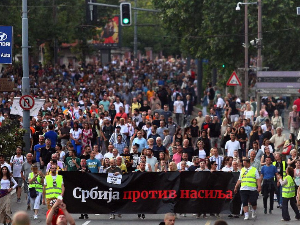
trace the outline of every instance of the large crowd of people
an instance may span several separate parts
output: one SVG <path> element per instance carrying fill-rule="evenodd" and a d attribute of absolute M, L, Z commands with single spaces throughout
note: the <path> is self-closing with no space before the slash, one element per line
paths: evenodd
<path fill-rule="evenodd" d="M 28 199 L 27 206 L 34 211 L 34 219 L 38 219 L 38 212 L 41 202 L 46 203 L 51 215 L 55 213 L 51 206 L 64 205 L 59 198 L 59 203 L 52 202 L 64 194 L 63 178 L 56 172 L 60 170 L 99 173 L 116 172 L 124 174 L 137 171 L 148 172 L 189 171 L 209 171 L 240 172 L 240 176 L 235 192 L 240 188 L 241 201 L 244 207 L 245 219 L 249 219 L 248 210 L 248 203 L 252 204 L 252 217 L 256 218 L 256 209 L 257 193 L 261 191 L 264 195 L 264 213 L 267 213 L 267 199 L 270 198 L 269 214 L 273 211 L 274 197 L 278 203 L 277 208 L 282 208 L 282 219 L 290 220 L 286 203 L 290 201 L 295 211 L 297 189 L 300 184 L 300 162 L 297 145 L 300 121 L 300 97 L 293 102 L 292 110 L 288 115 L 288 121 L 284 121 L 284 113 L 289 103 L 283 96 L 262 98 L 262 105 L 258 106 L 254 97 L 243 99 L 229 93 L 224 94 L 209 81 L 202 96 L 198 96 L 196 75 L 193 69 L 188 70 L 186 61 L 181 59 L 171 60 L 160 59 L 154 60 L 144 59 L 140 61 L 116 60 L 107 65 L 86 65 L 50 66 L 34 65 L 30 67 L 30 80 L 32 97 L 46 99 L 37 116 L 32 116 L 30 121 L 31 139 L 30 153 L 24 156 L 21 146 L 16 149 L 16 154 L 12 156 L 0 155 L 1 170 L 0 175 L 3 196 L 0 200 L 0 217 L 0 223 L 10 214 L 9 192 L 15 188 L 17 193 L 17 202 L 20 202 L 22 182 Z M 14 97 L 21 97 L 21 71 L 19 67 L 9 66 L 1 71 L 2 77 L 10 77 L 16 84 L 16 92 L 0 93 L 0 123 L 10 118 L 17 120 L 22 124 L 22 119 L 10 114 Z M 200 97 L 202 108 L 195 111 L 194 107 Z M 282 131 L 285 126 L 291 131 L 287 138 Z M 293 195 L 285 195 L 293 186 L 295 190 Z M 88 218 L 87 214 L 82 214 L 80 218 Z M 300 219 L 298 208 L 295 217 Z M 66 206 L 60 206 L 63 212 Z M 8 163 L 4 160 L 10 156 Z M 199 115 L 194 117 L 193 112 Z M 47 219 L 47 224 L 52 222 Z"/>

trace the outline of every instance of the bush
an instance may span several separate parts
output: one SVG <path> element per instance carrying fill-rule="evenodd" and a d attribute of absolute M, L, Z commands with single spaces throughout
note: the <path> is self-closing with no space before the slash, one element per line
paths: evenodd
<path fill-rule="evenodd" d="M 5 157 L 9 157 L 16 153 L 15 152 L 18 145 L 23 147 L 26 145 L 25 144 L 23 140 L 23 136 L 25 132 L 25 129 L 21 128 L 19 120 L 15 120 L 5 119 L 6 120 L 2 121 L 2 125 L 0 128 L 0 153 L 4 155 Z"/>

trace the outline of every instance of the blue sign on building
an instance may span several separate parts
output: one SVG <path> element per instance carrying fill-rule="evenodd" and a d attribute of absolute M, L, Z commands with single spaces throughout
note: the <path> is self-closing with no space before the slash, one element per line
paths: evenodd
<path fill-rule="evenodd" d="M 11 26 L 0 26 L 0 64 L 12 64 L 12 56 L 13 38 L 13 27 Z"/>

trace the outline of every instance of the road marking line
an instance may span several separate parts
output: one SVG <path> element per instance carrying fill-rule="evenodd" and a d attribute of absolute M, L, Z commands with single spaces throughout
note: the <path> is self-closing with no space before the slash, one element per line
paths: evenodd
<path fill-rule="evenodd" d="M 92 221 L 86 221 L 86 222 L 81 225 L 87 225 Z"/>
<path fill-rule="evenodd" d="M 210 225 L 211 221 L 209 220 L 204 224 L 206 225 Z"/>

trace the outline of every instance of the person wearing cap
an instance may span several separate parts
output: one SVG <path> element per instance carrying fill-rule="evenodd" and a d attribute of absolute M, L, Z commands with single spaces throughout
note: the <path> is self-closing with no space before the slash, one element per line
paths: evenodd
<path fill-rule="evenodd" d="M 127 139 L 125 135 L 124 135 L 119 131 L 121 131 L 121 127 L 120 126 L 116 126 L 116 130 L 115 131 L 111 136 L 109 140 L 109 144 L 110 144 L 114 145 L 112 144 L 119 142 L 117 141 L 118 135 L 121 135 L 122 137 L 122 142 L 125 143 L 126 143 L 126 139 Z"/>
<path fill-rule="evenodd" d="M 257 202 L 258 194 L 261 190 L 261 182 L 258 170 L 254 167 L 250 166 L 250 159 L 244 159 L 243 162 L 244 167 L 242 169 L 238 180 L 236 184 L 234 189 L 234 193 L 236 194 L 241 184 L 240 192 L 243 208 L 245 215 L 244 220 L 249 220 L 249 211 L 248 204 L 249 202 L 252 206 L 252 217 L 254 220 L 257 216 L 256 212 L 257 206 Z"/>
<path fill-rule="evenodd" d="M 51 200 L 59 198 L 57 197 L 59 196 L 63 196 L 65 190 L 64 185 L 63 179 L 62 175 L 57 175 L 56 170 L 57 169 L 56 165 L 51 165 L 50 170 L 51 170 L 49 175 L 46 176 L 44 180 L 43 197 L 43 203 L 44 205 L 47 201 L 47 206 L 49 210 L 51 208 L 50 203 Z M 46 202 L 45 200 L 46 198 Z"/>
<path fill-rule="evenodd" d="M 32 207 L 33 205 L 34 215 L 34 219 L 38 219 L 38 213 L 40 205 L 40 203 L 43 191 L 44 175 L 41 171 L 38 171 L 38 167 L 37 164 L 32 164 L 31 168 L 32 172 L 31 172 L 28 177 L 29 187 L 30 196 L 29 194 L 30 199 L 30 203 Z M 35 191 L 36 193 L 36 197 L 34 197 L 30 194 Z"/>

